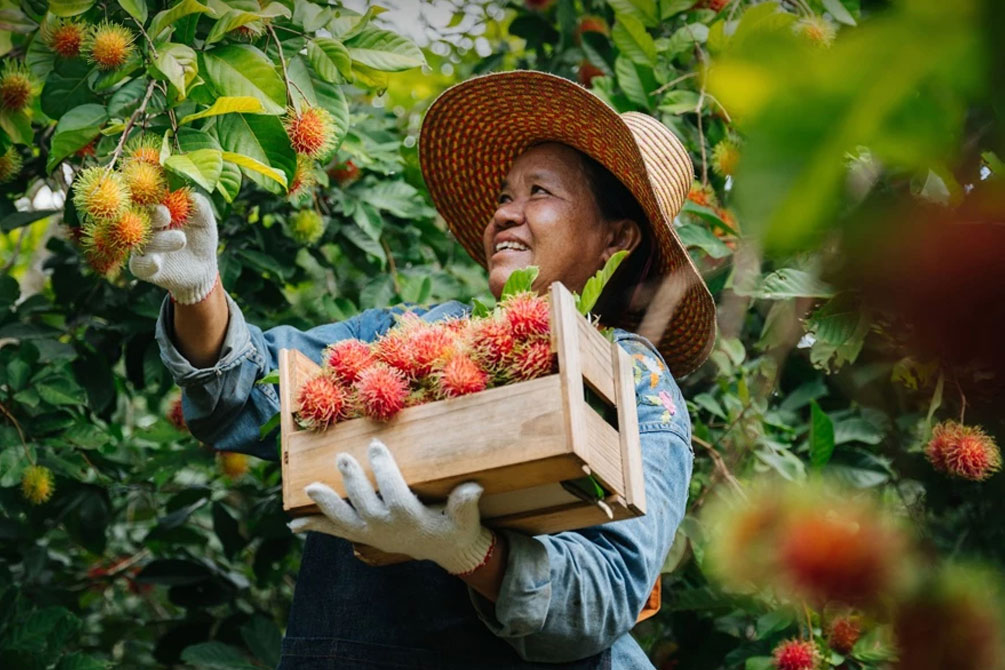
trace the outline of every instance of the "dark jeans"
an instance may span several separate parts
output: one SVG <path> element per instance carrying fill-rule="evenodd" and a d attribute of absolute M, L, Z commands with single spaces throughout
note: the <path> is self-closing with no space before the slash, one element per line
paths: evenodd
<path fill-rule="evenodd" d="M 429 561 L 416 561 L 379 567 L 369 566 L 354 557 L 350 542 L 329 535 L 312 532 L 308 534 L 278 670 L 372 670 L 381 669 L 464 670 L 555 669 L 578 670 L 611 670 L 611 650 L 578 661 L 566 663 L 535 663 L 522 660 L 507 643 L 490 632 L 479 619 L 469 599 L 466 584 Z"/>

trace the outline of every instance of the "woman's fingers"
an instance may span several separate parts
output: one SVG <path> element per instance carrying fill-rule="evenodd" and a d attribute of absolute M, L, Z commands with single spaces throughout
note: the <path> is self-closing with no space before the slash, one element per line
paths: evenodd
<path fill-rule="evenodd" d="M 181 250 L 186 246 L 187 242 L 185 233 L 180 230 L 161 230 L 154 233 L 150 240 L 144 248 L 144 254 L 157 253 L 169 253 Z"/>
<path fill-rule="evenodd" d="M 381 496 L 390 511 L 414 511 L 417 504 L 421 504 L 406 483 L 397 464 L 388 448 L 379 439 L 374 439 L 369 446 L 368 455 L 377 485 Z"/>
<path fill-rule="evenodd" d="M 349 500 L 359 515 L 365 519 L 380 519 L 386 517 L 386 507 L 378 497 L 364 471 L 356 459 L 349 454 L 342 452 L 336 458 L 336 464 L 342 475 L 345 487 Z"/>
<path fill-rule="evenodd" d="M 158 204 L 154 208 L 154 210 L 151 216 L 151 226 L 155 231 L 167 228 L 169 227 L 171 220 L 170 212 L 166 206 Z"/>
<path fill-rule="evenodd" d="M 325 516 L 336 525 L 348 531 L 360 531 L 365 527 L 365 523 L 351 506 L 347 503 L 333 490 L 325 484 L 319 482 L 315 482 L 305 487 L 305 492 L 318 506 Z"/>
<path fill-rule="evenodd" d="M 136 277 L 145 281 L 153 281 L 161 270 L 162 262 L 160 254 L 147 254 L 141 255 L 133 254 L 129 260 L 129 269 Z"/>
<path fill-rule="evenodd" d="M 451 492 L 445 507 L 446 515 L 460 527 L 474 527 L 481 524 L 480 513 L 478 505 L 484 488 L 476 482 L 466 482 L 455 487 Z"/>

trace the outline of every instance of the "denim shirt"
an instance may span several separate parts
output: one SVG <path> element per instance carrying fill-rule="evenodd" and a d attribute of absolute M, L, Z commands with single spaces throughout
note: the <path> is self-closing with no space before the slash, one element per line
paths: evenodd
<path fill-rule="evenodd" d="M 366 668 L 565 668 L 634 670 L 654 668 L 630 632 L 655 582 L 684 512 L 693 463 L 690 420 L 681 393 L 658 351 L 641 336 L 617 329 L 614 339 L 633 357 L 647 511 L 644 516 L 572 531 L 532 536 L 503 528 L 510 551 L 497 602 L 493 603 L 429 560 L 380 567 L 368 566 L 353 557 L 350 542 L 325 534 L 308 532 L 282 652 L 279 669 Z M 285 325 L 265 330 L 247 323 L 235 301 L 228 295 L 229 321 L 219 360 L 214 366 L 198 370 L 185 359 L 172 342 L 173 307 L 166 297 L 155 328 L 162 359 L 183 392 L 183 414 L 192 434 L 219 450 L 236 451 L 278 461 L 275 433 L 260 441 L 259 428 L 279 410 L 278 386 L 254 383 L 276 367 L 280 348 L 298 349 L 320 365 L 322 348 L 335 341 L 354 337 L 369 342 L 393 326 L 402 308 L 370 309 L 350 319 L 302 331 Z M 469 309 L 456 301 L 411 310 L 430 321 L 466 314 Z"/>

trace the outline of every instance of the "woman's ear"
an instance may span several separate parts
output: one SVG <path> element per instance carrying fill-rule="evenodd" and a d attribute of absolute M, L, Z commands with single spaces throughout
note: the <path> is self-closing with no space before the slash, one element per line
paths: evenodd
<path fill-rule="evenodd" d="M 604 264 L 618 251 L 625 250 L 632 252 L 641 242 L 642 234 L 638 223 L 630 219 L 621 219 L 608 223 L 609 231 L 608 243 L 601 256 Z"/>

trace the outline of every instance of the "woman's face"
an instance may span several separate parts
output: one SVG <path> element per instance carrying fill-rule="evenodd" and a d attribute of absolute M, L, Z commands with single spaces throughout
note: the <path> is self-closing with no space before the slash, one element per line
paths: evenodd
<path fill-rule="evenodd" d="M 620 227 L 605 221 L 593 195 L 582 163 L 576 150 L 559 143 L 546 143 L 533 146 L 516 158 L 499 192 L 496 211 L 484 231 L 483 240 L 488 266 L 490 291 L 498 298 L 507 279 L 514 270 L 534 265 L 540 270 L 534 285 L 534 290 L 543 291 L 554 281 L 561 281 L 569 290 L 580 291 L 585 283 L 622 244 L 618 241 Z"/>

